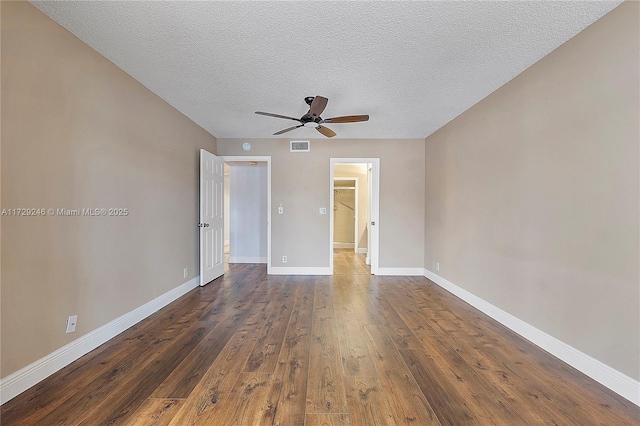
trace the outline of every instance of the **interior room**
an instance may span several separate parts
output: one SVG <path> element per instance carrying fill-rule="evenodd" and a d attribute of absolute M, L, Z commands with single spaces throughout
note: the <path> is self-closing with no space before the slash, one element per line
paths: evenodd
<path fill-rule="evenodd" d="M 247 425 L 640 424 L 640 2 L 614 0 L 594 2 L 134 2 L 0 1 L 1 106 L 0 189 L 0 415 L 2 424 Z M 210 186 L 204 157 L 225 165 Z M 207 268 L 223 258 L 224 266 L 213 278 Z"/>

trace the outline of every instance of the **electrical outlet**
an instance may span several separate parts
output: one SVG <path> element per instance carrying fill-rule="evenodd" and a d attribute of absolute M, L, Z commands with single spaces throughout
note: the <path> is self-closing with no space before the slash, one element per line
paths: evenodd
<path fill-rule="evenodd" d="M 188 268 L 184 268 L 183 273 L 183 278 L 187 278 L 188 276 Z"/>
<path fill-rule="evenodd" d="M 436 271 L 439 271 L 440 265 L 439 267 L 439 263 L 436 263 Z"/>
<path fill-rule="evenodd" d="M 282 256 L 282 263 L 287 263 L 287 256 Z"/>
<path fill-rule="evenodd" d="M 322 207 L 323 208 L 319 208 L 319 214 L 323 215 L 326 214 L 326 208 Z"/>
<path fill-rule="evenodd" d="M 74 316 L 69 316 L 66 323 L 66 333 L 70 333 L 75 332 L 76 328 L 77 320 L 77 315 L 72 315 Z"/>

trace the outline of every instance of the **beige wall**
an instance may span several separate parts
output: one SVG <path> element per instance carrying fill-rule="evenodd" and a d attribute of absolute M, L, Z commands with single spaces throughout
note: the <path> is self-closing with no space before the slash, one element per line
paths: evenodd
<path fill-rule="evenodd" d="M 319 207 L 330 208 L 330 158 L 360 158 L 369 157 L 380 158 L 380 267 L 414 268 L 423 266 L 424 234 L 424 139 L 401 140 L 347 140 L 335 139 L 311 139 L 311 153 L 289 153 L 289 139 L 248 139 L 253 146 L 250 155 L 268 155 L 272 157 L 272 267 L 329 267 L 330 215 L 319 215 Z M 241 145 L 246 139 L 226 139 L 218 138 L 218 155 L 244 155 Z M 282 202 L 285 214 L 279 216 L 277 209 Z M 282 255 L 288 255 L 288 264 L 281 264 Z M 296 139 L 308 139 L 297 134 Z"/>
<path fill-rule="evenodd" d="M 2 44 L 1 49 L 2 117 L 2 208 L 129 208 L 127 217 L 2 217 L 1 377 L 9 374 L 189 280 L 198 275 L 198 170 L 199 147 L 215 152 L 215 139 L 133 79 L 26 2 L 2 2 Z M 77 332 L 65 335 L 65 319 L 72 314 L 79 315 Z M 182 278 L 185 266 L 189 269 L 188 279 Z"/>
<path fill-rule="evenodd" d="M 435 262 L 441 263 L 438 274 L 504 310 L 635 379 L 640 379 L 639 166 L 639 3 L 626 2 L 471 109 L 426 139 L 425 267 L 435 272 Z"/>

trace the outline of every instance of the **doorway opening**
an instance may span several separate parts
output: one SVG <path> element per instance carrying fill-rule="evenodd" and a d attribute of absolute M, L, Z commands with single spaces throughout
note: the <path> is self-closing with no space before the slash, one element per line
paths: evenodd
<path fill-rule="evenodd" d="M 366 253 L 366 241 L 361 243 L 361 234 L 358 224 L 358 213 L 359 208 L 358 185 L 359 181 L 357 177 L 334 177 L 334 199 L 333 208 L 334 216 L 333 245 L 334 249 L 343 248 L 351 248 L 355 253 L 360 246 Z M 340 164 L 336 166 L 336 175 L 341 174 L 343 168 L 351 166 Z M 362 235 L 366 240 L 366 231 Z M 352 165 L 358 167 L 361 165 Z"/>
<path fill-rule="evenodd" d="M 352 253 L 351 257 L 362 257 L 364 266 L 370 268 L 370 274 L 378 274 L 379 232 L 377 224 L 379 215 L 379 158 L 330 158 L 330 165 L 330 223 L 330 268 L 332 273 L 336 273 L 335 267 L 342 268 L 340 264 L 336 265 L 334 259 L 341 259 L 346 256 L 335 257 L 337 253 L 347 251 Z"/>
<path fill-rule="evenodd" d="M 271 168 L 270 157 L 262 156 L 221 156 L 225 163 L 224 219 L 225 269 L 229 264 L 242 263 L 263 263 L 267 265 L 267 273 L 270 273 L 271 255 Z"/>

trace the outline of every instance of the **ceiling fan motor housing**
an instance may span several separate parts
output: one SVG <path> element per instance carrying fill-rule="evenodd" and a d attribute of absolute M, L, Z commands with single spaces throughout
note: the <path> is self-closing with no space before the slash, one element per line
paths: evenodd
<path fill-rule="evenodd" d="M 300 120 L 303 124 L 304 124 L 312 122 L 318 123 L 319 124 L 322 119 L 320 116 L 315 116 L 309 112 L 302 116 Z"/>

